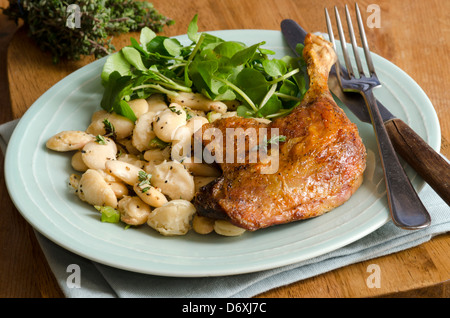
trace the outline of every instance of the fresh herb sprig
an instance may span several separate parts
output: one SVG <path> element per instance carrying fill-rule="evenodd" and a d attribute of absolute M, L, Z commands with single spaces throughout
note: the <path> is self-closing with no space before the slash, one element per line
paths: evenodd
<path fill-rule="evenodd" d="M 114 125 L 106 118 L 105 118 L 102 123 L 103 123 L 105 131 L 105 132 L 104 136 L 111 137 L 114 141 L 116 138 L 116 131 Z"/>
<path fill-rule="evenodd" d="M 95 142 L 96 142 L 101 145 L 107 145 L 107 142 L 105 138 L 103 138 L 105 137 L 101 135 L 97 135 L 95 138 Z"/>
<path fill-rule="evenodd" d="M 278 146 L 280 143 L 281 142 L 286 142 L 287 139 L 286 136 L 282 135 L 276 135 L 272 137 L 268 140 L 266 135 L 264 135 L 263 139 L 261 143 L 262 144 L 257 145 L 252 148 L 252 151 L 255 151 L 259 149 L 262 149 L 266 151 L 269 145 L 274 145 Z"/>
<path fill-rule="evenodd" d="M 143 171 L 139 171 L 138 176 L 138 180 L 139 182 L 138 186 L 141 187 L 141 191 L 144 193 L 150 190 L 151 182 L 150 183 L 151 178 L 151 174 L 147 174 L 147 173 Z"/>
<path fill-rule="evenodd" d="M 196 14 L 189 24 L 187 34 L 190 44 L 182 45 L 177 39 L 158 35 L 148 28 L 142 28 L 139 41 L 131 37 L 131 44 L 107 58 L 101 76 L 105 91 L 101 105 L 106 111 L 114 111 L 134 121 L 135 117 L 127 101 L 137 98 L 146 98 L 154 93 L 162 93 L 168 95 L 176 95 L 180 92 L 198 92 L 213 100 L 238 100 L 242 103 L 237 109 L 237 114 L 242 117 L 255 117 L 273 119 L 288 114 L 302 99 L 307 87 L 306 64 L 303 59 L 287 56 L 280 59 L 270 58 L 275 53 L 263 47 L 265 41 L 248 46 L 238 41 L 227 41 L 208 33 L 198 33 L 197 16 Z"/>
<path fill-rule="evenodd" d="M 79 7 L 79 25 L 75 27 L 69 27 L 65 24 L 71 18 L 67 8 L 71 2 L 56 0 L 9 0 L 9 8 L 2 8 L 4 14 L 17 23 L 20 18 L 28 29 L 29 35 L 42 50 L 51 52 L 55 64 L 62 59 L 76 60 L 85 55 L 93 55 L 97 58 L 107 55 L 116 50 L 111 42 L 111 36 L 132 31 L 139 31 L 145 26 L 159 33 L 165 26 L 173 24 L 174 21 L 158 13 L 152 4 L 146 1 L 126 0 L 83 0 L 72 2 Z"/>

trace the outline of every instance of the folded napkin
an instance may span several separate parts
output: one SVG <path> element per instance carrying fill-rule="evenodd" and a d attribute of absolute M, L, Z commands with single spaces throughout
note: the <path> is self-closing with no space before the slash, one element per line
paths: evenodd
<path fill-rule="evenodd" d="M 426 185 L 419 195 L 431 215 L 432 223 L 428 228 L 414 231 L 402 230 L 390 222 L 360 240 L 334 251 L 302 262 L 270 270 L 253 273 L 221 277 L 187 278 L 163 277 L 130 272 L 97 263 L 74 254 L 57 245 L 36 232 L 36 236 L 55 276 L 66 297 L 71 298 L 112 298 L 116 297 L 131 298 L 148 298 L 152 297 L 165 298 L 246 298 L 254 296 L 274 288 L 312 277 L 348 265 L 404 250 L 421 244 L 428 241 L 434 236 L 450 231 L 450 207 L 436 194 L 432 188 Z M 18 120 L 0 125 L 0 147 L 4 153 L 13 130 Z M 80 285 L 69 283 L 71 271 L 67 267 L 72 264 L 78 265 L 81 271 Z"/>

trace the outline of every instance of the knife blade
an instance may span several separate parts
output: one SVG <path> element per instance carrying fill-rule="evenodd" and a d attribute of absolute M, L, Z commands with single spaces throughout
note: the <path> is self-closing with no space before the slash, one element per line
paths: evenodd
<path fill-rule="evenodd" d="M 438 153 L 431 147 L 410 127 L 402 120 L 398 118 L 393 114 L 381 103 L 377 100 L 379 109 L 390 138 L 395 150 L 436 192 L 449 206 L 450 204 L 450 164 Z M 349 93 L 343 92 L 339 84 L 336 73 L 336 68 L 334 65 L 330 71 L 329 82 L 329 87 L 331 92 L 361 121 L 367 123 L 371 123 L 370 116 L 363 97 L 357 93 Z M 298 55 L 296 49 L 297 43 L 304 43 L 305 38 L 308 33 L 295 21 L 290 19 L 286 19 L 281 22 L 281 31 L 288 45 L 297 57 Z M 342 73 L 346 73 L 346 69 L 341 69 Z"/>

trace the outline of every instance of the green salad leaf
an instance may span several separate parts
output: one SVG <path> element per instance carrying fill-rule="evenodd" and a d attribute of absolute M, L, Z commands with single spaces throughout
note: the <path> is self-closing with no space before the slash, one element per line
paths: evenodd
<path fill-rule="evenodd" d="M 131 37 L 131 44 L 118 52 L 108 57 L 102 71 L 101 79 L 105 89 L 101 104 L 103 109 L 116 112 L 134 121 L 136 117 L 126 101 L 138 98 L 146 98 L 155 92 L 175 96 L 181 92 L 191 92 L 200 93 L 213 100 L 238 100 L 241 104 L 237 109 L 238 115 L 244 117 L 255 117 L 272 119 L 289 114 L 295 106 L 299 104 L 308 86 L 306 64 L 302 58 L 286 56 L 280 59 L 271 58 L 274 52 L 264 48 L 265 41 L 248 46 L 240 41 L 227 41 L 208 33 L 198 33 L 198 14 L 188 24 L 187 36 L 190 41 L 189 45 L 184 45 L 174 38 L 158 35 L 148 28 L 142 28 L 140 35 L 139 42 Z M 297 51 L 301 52 L 303 46 L 298 46 Z"/>

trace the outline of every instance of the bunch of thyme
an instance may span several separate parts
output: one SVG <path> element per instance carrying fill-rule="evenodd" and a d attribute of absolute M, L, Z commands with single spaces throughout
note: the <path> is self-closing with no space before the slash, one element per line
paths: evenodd
<path fill-rule="evenodd" d="M 172 25 L 174 21 L 158 13 L 152 4 L 146 1 L 128 0 L 83 0 L 74 2 L 78 11 L 72 12 L 67 8 L 73 3 L 69 1 L 53 0 L 9 0 L 9 8 L 3 8 L 3 13 L 18 24 L 20 18 L 28 28 L 29 35 L 42 50 L 51 52 L 54 62 L 58 63 L 61 59 L 78 60 L 82 56 L 93 55 L 97 58 L 107 55 L 116 50 L 111 43 L 111 36 L 132 31 L 138 31 L 146 26 L 156 32 L 161 32 L 165 26 Z M 78 14 L 75 26 L 68 26 L 68 21 L 75 18 L 73 14 Z"/>

